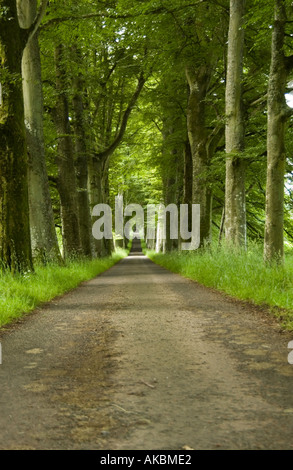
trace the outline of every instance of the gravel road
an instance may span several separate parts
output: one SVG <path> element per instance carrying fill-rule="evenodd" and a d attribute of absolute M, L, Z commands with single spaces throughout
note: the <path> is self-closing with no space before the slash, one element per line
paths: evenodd
<path fill-rule="evenodd" d="M 187 447 L 196 450 L 255 450 L 293 450 L 293 366 L 288 363 L 288 342 L 293 339 L 292 334 L 281 332 L 278 324 L 260 309 L 234 300 L 167 271 L 153 263 L 141 253 L 134 251 L 126 258 L 100 276 L 37 310 L 20 321 L 0 331 L 3 361 L 0 367 L 0 450 L 179 450 Z"/>

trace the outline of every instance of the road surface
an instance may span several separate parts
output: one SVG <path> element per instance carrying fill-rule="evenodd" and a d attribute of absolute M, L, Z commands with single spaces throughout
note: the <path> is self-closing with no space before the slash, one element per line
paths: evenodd
<path fill-rule="evenodd" d="M 279 326 L 260 309 L 239 302 L 171 273 L 156 265 L 140 253 L 134 252 L 102 275 L 44 306 L 0 333 L 3 363 L 0 367 L 0 425 L 1 433 L 0 450 L 32 450 L 179 450 L 187 447 L 196 450 L 293 449 L 293 366 L 288 363 L 288 342 L 293 339 L 291 334 L 281 332 Z"/>

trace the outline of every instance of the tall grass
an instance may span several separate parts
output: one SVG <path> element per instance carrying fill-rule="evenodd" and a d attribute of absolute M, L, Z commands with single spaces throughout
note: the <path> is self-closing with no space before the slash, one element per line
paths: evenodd
<path fill-rule="evenodd" d="M 35 266 L 35 272 L 22 275 L 13 276 L 7 272 L 0 273 L 0 327 L 9 323 L 17 319 L 30 312 L 42 304 L 77 287 L 81 282 L 89 280 L 97 276 L 111 267 L 128 253 L 123 250 L 117 250 L 112 256 L 105 258 L 91 260 L 78 260 L 69 262 L 64 266 L 49 264 L 46 266 Z"/>
<path fill-rule="evenodd" d="M 263 261 L 262 247 L 256 244 L 251 244 L 247 250 L 232 250 L 226 246 L 213 246 L 208 249 L 194 252 L 173 252 L 169 254 L 157 254 L 153 252 L 147 252 L 148 256 L 155 262 L 174 272 L 193 280 L 206 286 L 214 288 L 236 298 L 252 302 L 258 305 L 267 305 L 278 316 L 286 329 L 293 330 L 293 253 L 288 253 L 285 258 L 284 266 L 276 265 L 266 266 Z"/>

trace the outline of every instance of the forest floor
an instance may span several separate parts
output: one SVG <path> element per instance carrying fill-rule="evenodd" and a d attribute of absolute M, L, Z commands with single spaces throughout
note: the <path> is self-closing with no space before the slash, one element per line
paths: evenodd
<path fill-rule="evenodd" d="M 237 301 L 167 271 L 153 263 L 140 253 L 133 253 L 103 274 L 91 281 L 83 283 L 79 288 L 49 303 L 23 319 L 1 330 L 2 360 L 0 367 L 0 450 L 40 449 L 59 450 L 178 450 L 186 447 L 197 450 L 293 449 L 293 366 L 288 363 L 288 342 L 293 339 L 290 333 L 281 331 L 277 322 L 262 309 Z"/>

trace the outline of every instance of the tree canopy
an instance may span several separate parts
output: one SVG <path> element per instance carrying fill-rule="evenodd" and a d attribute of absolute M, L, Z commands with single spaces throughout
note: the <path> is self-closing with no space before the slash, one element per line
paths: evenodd
<path fill-rule="evenodd" d="M 1 258 L 4 266 L 17 271 L 32 269 L 34 260 L 60 260 L 80 256 L 93 257 L 107 255 L 114 247 L 112 240 L 95 240 L 92 235 L 93 209 L 99 203 L 114 204 L 115 196 L 122 194 L 126 203 L 149 204 L 201 204 L 201 247 L 208 246 L 212 239 L 245 246 L 248 238 L 264 243 L 265 261 L 283 260 L 283 246 L 291 246 L 293 237 L 292 204 L 292 114 L 290 104 L 292 60 L 292 5 L 288 0 L 171 0 L 56 1 L 0 0 L 0 232 Z M 180 241 L 166 240 L 163 250 L 180 249 Z"/>

